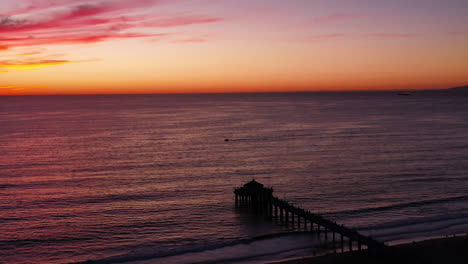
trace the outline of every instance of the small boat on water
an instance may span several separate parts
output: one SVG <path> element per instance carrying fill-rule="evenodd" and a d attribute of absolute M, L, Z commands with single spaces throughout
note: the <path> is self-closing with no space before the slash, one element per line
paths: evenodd
<path fill-rule="evenodd" d="M 406 92 L 400 92 L 397 94 L 403 96 L 407 96 L 412 95 L 410 93 Z"/>

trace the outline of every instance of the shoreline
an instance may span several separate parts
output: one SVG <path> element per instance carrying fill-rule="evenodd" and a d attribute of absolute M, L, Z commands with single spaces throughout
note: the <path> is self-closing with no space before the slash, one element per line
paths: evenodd
<path fill-rule="evenodd" d="M 430 239 L 417 242 L 408 243 L 392 246 L 388 252 L 369 252 L 368 250 L 358 251 L 349 251 L 342 253 L 335 253 L 314 257 L 309 257 L 277 262 L 272 262 L 269 264 L 330 264 L 334 263 L 339 264 L 343 263 L 350 264 L 363 264 L 380 263 L 384 264 L 397 263 L 422 263 L 427 264 L 432 263 L 436 264 L 455 263 L 468 263 L 468 234 L 464 235 L 441 238 Z"/>

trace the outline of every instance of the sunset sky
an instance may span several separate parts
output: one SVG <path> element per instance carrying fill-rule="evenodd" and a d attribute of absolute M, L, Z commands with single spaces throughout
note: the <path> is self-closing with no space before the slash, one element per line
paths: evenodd
<path fill-rule="evenodd" d="M 36 0 L 0 0 L 0 95 L 17 94 L 158 93 L 282 91 L 325 90 L 374 90 L 391 89 L 402 90 L 449 87 L 468 84 L 468 0 L 287 0 Z"/>

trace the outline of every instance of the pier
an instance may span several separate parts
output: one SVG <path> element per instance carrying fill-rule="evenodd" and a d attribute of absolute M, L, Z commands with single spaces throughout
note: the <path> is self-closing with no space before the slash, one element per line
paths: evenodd
<path fill-rule="evenodd" d="M 387 246 L 383 243 L 378 241 L 368 236 L 363 235 L 354 230 L 326 219 L 319 215 L 298 207 L 286 201 L 273 196 L 273 189 L 264 187 L 263 184 L 253 180 L 234 190 L 236 207 L 251 211 L 256 214 L 262 214 L 269 218 L 274 219 L 286 224 L 290 224 L 311 232 L 315 232 L 320 235 L 322 231 L 327 240 L 330 238 L 335 250 L 337 249 L 337 242 L 342 252 L 345 250 L 345 243 L 347 244 L 347 248 L 351 251 L 355 249 L 362 250 L 364 246 L 369 249 L 379 249 Z"/>

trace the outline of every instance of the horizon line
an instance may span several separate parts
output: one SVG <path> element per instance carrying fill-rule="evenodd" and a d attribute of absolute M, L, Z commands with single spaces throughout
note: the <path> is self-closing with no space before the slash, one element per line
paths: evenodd
<path fill-rule="evenodd" d="M 77 96 L 84 95 L 82 96 L 103 95 L 211 95 L 234 94 L 282 94 L 287 93 L 291 94 L 308 93 L 350 93 L 369 92 L 373 92 L 377 93 L 382 92 L 413 92 L 436 91 L 448 90 L 456 88 L 465 87 L 468 86 L 456 86 L 458 87 L 440 88 L 412 89 L 392 89 L 374 90 L 370 89 L 354 90 L 315 90 L 305 91 L 301 90 L 293 91 L 242 91 L 212 92 L 214 91 L 206 92 L 155 92 L 143 93 L 145 92 L 137 93 L 82 93 L 49 93 L 27 94 L 0 94 L 0 96 Z"/>

